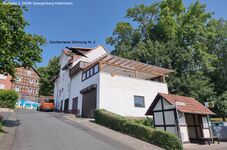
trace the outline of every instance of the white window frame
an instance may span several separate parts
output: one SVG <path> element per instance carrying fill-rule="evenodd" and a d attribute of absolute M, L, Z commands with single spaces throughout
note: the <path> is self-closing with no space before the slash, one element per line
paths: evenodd
<path fill-rule="evenodd" d="M 34 89 L 33 92 L 33 94 L 37 94 L 37 89 Z"/>
<path fill-rule="evenodd" d="M 31 79 L 29 80 L 30 84 L 33 84 L 33 79 Z"/>
<path fill-rule="evenodd" d="M 34 93 L 33 92 L 33 91 L 30 87 L 28 90 L 29 95 L 30 94 Z"/>
<path fill-rule="evenodd" d="M 20 90 L 20 87 L 17 86 L 13 89 L 17 92 L 21 91 Z"/>
<path fill-rule="evenodd" d="M 32 71 L 31 70 L 27 70 L 27 75 L 29 75 L 29 77 L 32 73 Z"/>
<path fill-rule="evenodd" d="M 94 74 L 98 73 L 99 71 L 99 67 L 97 63 L 94 67 Z"/>
<path fill-rule="evenodd" d="M 0 74 L 0 79 L 5 80 L 6 78 L 6 77 L 4 74 Z"/>
<path fill-rule="evenodd" d="M 5 84 L 0 84 L 0 89 L 5 89 Z"/>

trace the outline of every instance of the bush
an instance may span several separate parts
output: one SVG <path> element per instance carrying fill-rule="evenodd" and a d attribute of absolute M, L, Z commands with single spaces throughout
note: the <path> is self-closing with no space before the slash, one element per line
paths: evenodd
<path fill-rule="evenodd" d="M 3 118 L 3 117 L 0 113 L 0 124 L 2 122 Z"/>
<path fill-rule="evenodd" d="M 11 109 L 15 108 L 16 103 L 19 97 L 17 92 L 16 92 L 12 90 L 0 90 L 0 109 L 1 107 L 4 108 L 13 108 Z"/>
<path fill-rule="evenodd" d="M 0 121 L 0 133 L 3 132 L 5 132 L 1 123 Z"/>
<path fill-rule="evenodd" d="M 144 118 L 128 118 L 129 120 L 135 123 L 144 125 L 150 127 L 154 128 L 153 127 L 153 119 L 148 117 Z"/>
<path fill-rule="evenodd" d="M 119 115 L 101 109 L 97 109 L 94 115 L 96 123 L 100 124 L 112 129 L 129 135 L 139 139 L 161 147 L 170 150 L 183 150 L 182 145 L 180 141 L 176 135 L 168 133 L 168 132 L 157 130 L 150 127 L 144 126 L 144 125 L 133 122 Z"/>

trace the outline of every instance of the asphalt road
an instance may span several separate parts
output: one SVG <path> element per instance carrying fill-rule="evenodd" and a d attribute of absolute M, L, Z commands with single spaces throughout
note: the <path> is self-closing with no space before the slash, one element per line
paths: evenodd
<path fill-rule="evenodd" d="M 17 113 L 18 119 L 20 120 L 20 124 L 17 128 L 15 135 L 14 142 L 13 140 L 12 150 L 128 150 L 132 148 L 125 145 L 108 137 L 89 129 L 79 124 L 66 119 L 58 113 L 49 112 L 40 112 L 28 110 L 19 110 L 15 113 Z"/>

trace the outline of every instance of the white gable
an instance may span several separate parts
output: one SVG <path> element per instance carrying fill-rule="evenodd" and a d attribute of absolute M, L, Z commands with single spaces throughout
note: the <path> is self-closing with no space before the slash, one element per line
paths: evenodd
<path fill-rule="evenodd" d="M 160 100 L 159 98 L 159 100 L 155 107 L 154 106 L 154 110 L 162 110 L 161 98 Z"/>
<path fill-rule="evenodd" d="M 88 57 L 86 58 L 87 57 L 82 57 L 73 62 L 73 65 L 72 66 L 76 65 L 79 61 L 81 61 L 90 62 L 104 55 L 104 54 L 108 54 L 108 53 L 103 46 L 102 47 L 101 45 L 91 50 L 86 54 L 84 54 Z"/>

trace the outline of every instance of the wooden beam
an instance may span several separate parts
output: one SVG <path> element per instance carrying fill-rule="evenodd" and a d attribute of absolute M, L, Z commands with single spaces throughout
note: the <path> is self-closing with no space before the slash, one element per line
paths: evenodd
<path fill-rule="evenodd" d="M 99 71 L 102 71 L 103 67 L 102 62 L 99 62 Z"/>
<path fill-rule="evenodd" d="M 121 58 L 114 58 L 109 61 L 108 62 L 115 64 L 117 62 L 121 60 Z"/>
<path fill-rule="evenodd" d="M 120 65 L 124 66 L 129 66 L 134 62 L 130 61 L 126 61 Z"/>
<path fill-rule="evenodd" d="M 114 58 L 112 57 L 114 56 L 106 55 L 108 56 L 101 60 L 104 61 L 108 61 Z"/>
<path fill-rule="evenodd" d="M 124 66 L 119 65 L 117 64 L 113 64 L 108 62 L 98 61 L 104 64 L 110 65 L 113 66 L 122 68 L 131 70 L 135 71 L 135 69 Z"/>

